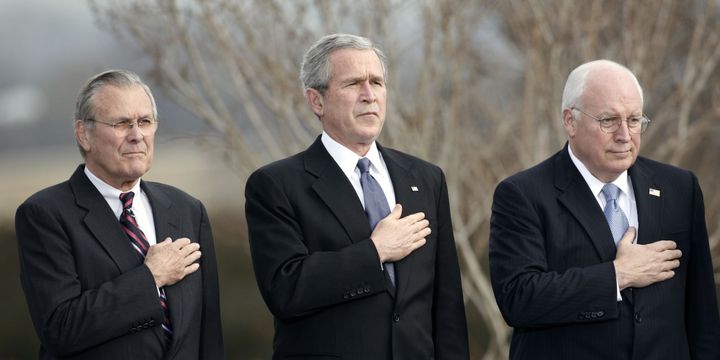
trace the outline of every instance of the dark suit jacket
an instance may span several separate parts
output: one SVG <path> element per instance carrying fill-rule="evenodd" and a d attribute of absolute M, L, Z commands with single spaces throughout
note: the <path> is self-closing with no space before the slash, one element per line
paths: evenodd
<path fill-rule="evenodd" d="M 403 204 L 403 216 L 420 211 L 424 212 L 433 230 L 426 244 L 395 265 L 397 287 L 393 295 L 388 288 L 375 247 L 370 239 L 371 230 L 361 203 L 350 182 L 318 139 L 306 151 L 263 167 L 250 176 L 246 186 L 246 209 L 253 262 L 259 289 L 275 318 L 274 359 L 443 359 L 468 359 L 467 333 L 459 270 L 450 217 L 447 190 L 443 173 L 438 167 L 405 154 L 378 146 L 389 171 L 398 204 Z"/>
<path fill-rule="evenodd" d="M 144 181 L 140 184 L 151 202 L 157 239 L 187 237 L 201 245 L 200 269 L 174 285 L 165 287 L 175 336 L 167 350 L 163 350 L 161 323 L 163 313 L 159 304 L 158 294 L 152 275 L 133 250 L 116 217 L 104 199 L 84 173 L 82 164 L 69 180 L 36 193 L 17 209 L 16 225 L 21 271 L 21 280 L 35 328 L 41 341 L 40 359 L 220 359 L 224 357 L 219 308 L 217 271 L 211 231 L 206 212 L 202 204 L 182 191 L 166 185 Z"/>
<path fill-rule="evenodd" d="M 682 252 L 681 264 L 672 279 L 623 293 L 623 302 L 616 302 L 616 282 L 613 264 L 616 248 L 608 225 L 594 196 L 570 158 L 567 147 L 539 165 L 510 177 L 499 184 L 495 192 L 490 235 L 490 267 L 492 284 L 499 307 L 508 324 L 514 327 L 510 353 L 511 359 L 720 359 L 720 324 L 705 220 L 702 194 L 696 178 L 691 172 L 640 157 L 629 170 L 636 199 L 639 222 L 639 244 L 646 244 L 665 239 L 674 240 Z M 651 194 L 650 189 L 658 189 L 660 197 Z"/>

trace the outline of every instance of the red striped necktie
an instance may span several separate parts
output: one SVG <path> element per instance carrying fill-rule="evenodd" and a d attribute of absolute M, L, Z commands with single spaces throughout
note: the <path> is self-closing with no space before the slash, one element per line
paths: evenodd
<path fill-rule="evenodd" d="M 133 248 L 141 259 L 144 259 L 149 248 L 149 244 L 145 235 L 139 227 L 132 210 L 133 199 L 135 195 L 134 192 L 120 193 L 120 200 L 123 206 L 123 211 L 119 220 L 122 228 L 128 237 Z M 169 344 L 173 334 L 170 319 L 168 303 L 164 288 L 159 288 L 159 298 L 160 304 L 163 310 L 163 314 L 162 329 Z"/>

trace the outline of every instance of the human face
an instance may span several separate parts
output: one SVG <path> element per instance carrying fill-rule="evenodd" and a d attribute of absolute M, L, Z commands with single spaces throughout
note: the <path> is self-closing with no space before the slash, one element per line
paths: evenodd
<path fill-rule="evenodd" d="M 88 128 L 85 122 L 78 120 L 75 125 L 76 139 L 85 152 L 85 164 L 90 171 L 106 183 L 122 191 L 128 190 L 134 186 L 137 180 L 149 170 L 152 162 L 153 154 L 154 131 L 141 132 L 138 126 L 134 126 L 126 135 L 118 135 L 111 126 L 96 122 L 93 128 Z M 118 87 L 107 85 L 99 89 L 93 97 L 95 119 L 107 123 L 114 123 L 125 120 L 135 122 L 141 119 L 153 119 L 153 108 L 149 97 L 142 87 L 138 86 L 124 87 Z"/>
<path fill-rule="evenodd" d="M 604 182 L 612 182 L 624 171 L 630 168 L 636 160 L 641 144 L 641 134 L 635 134 L 630 132 L 627 126 L 627 122 L 623 121 L 620 128 L 615 133 L 606 133 L 602 131 L 597 121 L 586 115 L 574 113 L 569 109 L 565 109 L 563 114 L 566 131 L 572 151 L 594 176 Z M 611 67 L 597 69 L 589 73 L 581 100 L 580 108 L 585 112 L 599 118 L 618 116 L 624 119 L 635 116 L 641 116 L 643 104 L 639 91 L 629 74 L 620 69 Z"/>
<path fill-rule="evenodd" d="M 308 100 L 315 113 L 319 118 L 326 133 L 336 141 L 361 156 L 365 155 L 382 130 L 385 118 L 386 108 L 386 91 L 383 67 L 377 55 L 373 50 L 343 49 L 332 52 L 329 57 L 330 69 L 330 77 L 325 95 L 314 89 L 307 89 Z"/>

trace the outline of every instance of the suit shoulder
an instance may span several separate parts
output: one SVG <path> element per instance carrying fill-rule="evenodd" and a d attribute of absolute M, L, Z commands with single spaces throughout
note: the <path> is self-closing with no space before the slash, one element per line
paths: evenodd
<path fill-rule="evenodd" d="M 674 176 L 687 176 L 693 173 L 690 170 L 684 169 L 670 164 L 664 163 L 654 160 L 640 156 L 638 156 L 635 165 L 644 168 L 648 169 L 658 174 L 662 175 L 664 174 Z"/>
<path fill-rule="evenodd" d="M 201 201 L 191 195 L 180 189 L 174 186 L 162 183 L 150 181 L 143 181 L 148 190 L 154 193 L 161 192 L 164 194 L 175 203 L 189 203 L 201 205 Z"/>
<path fill-rule="evenodd" d="M 389 156 L 403 163 L 411 164 L 413 168 L 428 171 L 435 172 L 439 174 L 443 172 L 440 167 L 428 161 L 412 155 L 405 153 L 401 151 L 390 148 L 383 148 L 383 152 L 385 153 L 385 156 Z"/>
<path fill-rule="evenodd" d="M 52 207 L 52 206 L 66 203 L 72 199 L 72 191 L 69 184 L 69 180 L 64 182 L 45 188 L 35 193 L 26 199 L 21 206 L 36 205 L 40 205 L 46 207 Z"/>
<path fill-rule="evenodd" d="M 302 160 L 304 152 L 300 152 L 289 157 L 271 162 L 271 163 L 264 165 L 254 171 L 251 175 L 252 176 L 259 173 L 265 173 L 271 176 L 276 176 L 285 173 L 295 171 L 303 171 L 303 160 Z"/>
<path fill-rule="evenodd" d="M 556 154 L 529 168 L 520 171 L 504 179 L 502 182 L 515 183 L 513 184 L 523 185 L 529 183 L 537 184 L 547 181 L 552 181 L 555 163 L 558 154 Z"/>

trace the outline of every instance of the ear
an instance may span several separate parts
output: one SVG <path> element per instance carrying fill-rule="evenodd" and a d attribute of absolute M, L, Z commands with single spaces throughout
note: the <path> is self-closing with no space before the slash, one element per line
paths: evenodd
<path fill-rule="evenodd" d="M 576 127 L 577 123 L 576 124 L 575 118 L 570 108 L 566 108 L 563 110 L 562 117 L 563 125 L 569 138 L 574 137 L 576 131 Z"/>
<path fill-rule="evenodd" d="M 309 88 L 305 90 L 306 96 L 307 101 L 311 108 L 314 113 L 320 118 L 323 116 L 324 110 L 323 104 L 324 100 L 323 96 L 317 89 Z"/>
<path fill-rule="evenodd" d="M 88 137 L 88 133 L 87 135 L 88 130 L 86 127 L 85 122 L 81 120 L 76 120 L 74 124 L 74 131 L 76 140 L 79 146 L 86 152 L 90 151 L 90 143 Z"/>

